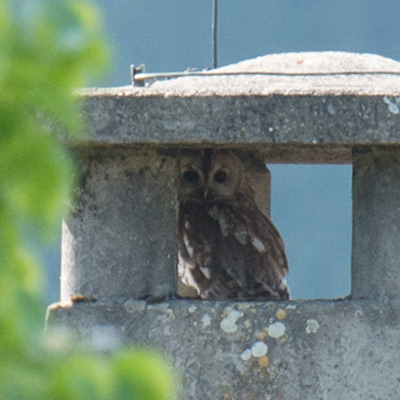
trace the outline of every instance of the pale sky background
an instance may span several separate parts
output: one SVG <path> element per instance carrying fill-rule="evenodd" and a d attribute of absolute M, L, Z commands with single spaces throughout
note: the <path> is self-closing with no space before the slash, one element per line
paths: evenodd
<path fill-rule="evenodd" d="M 363 53 L 374 53 L 400 61 L 400 1 L 352 0 L 317 1 L 313 0 L 292 1 L 286 0 L 219 0 L 219 67 L 266 54 L 302 51 L 347 51 Z M 289 284 L 293 299 L 326 298 L 346 296 L 350 291 L 351 223 L 351 166 L 311 165 L 269 165 L 272 176 L 272 218 L 285 240 L 290 266 Z M 211 24 L 212 0 L 99 0 L 114 48 L 114 66 L 109 76 L 97 84 L 105 86 L 126 85 L 130 83 L 130 64 L 146 64 L 146 72 L 173 71 L 183 71 L 189 67 L 201 69 L 211 67 Z M 48 258 L 49 282 L 49 301 L 58 301 L 59 252 L 52 251 Z"/>

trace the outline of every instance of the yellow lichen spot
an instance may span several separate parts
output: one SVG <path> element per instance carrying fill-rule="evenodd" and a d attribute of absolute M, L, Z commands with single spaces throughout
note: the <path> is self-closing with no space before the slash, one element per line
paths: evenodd
<path fill-rule="evenodd" d="M 263 340 L 268 336 L 266 332 L 262 331 L 264 332 L 260 332 L 258 336 L 258 339 Z"/>
<path fill-rule="evenodd" d="M 277 319 L 282 320 L 284 320 L 285 319 L 287 314 L 286 311 L 280 308 L 279 308 L 276 313 L 276 315 Z"/>
<path fill-rule="evenodd" d="M 264 367 L 265 368 L 269 366 L 269 357 L 265 355 L 266 356 L 259 357 L 258 360 L 258 364 L 260 367 Z"/>
<path fill-rule="evenodd" d="M 284 344 L 285 343 L 289 340 L 288 339 L 286 336 L 284 337 L 281 339 L 280 338 L 280 343 Z"/>
<path fill-rule="evenodd" d="M 257 310 L 256 312 L 256 308 L 255 310 L 254 308 L 249 311 L 253 314 L 256 314 Z"/>

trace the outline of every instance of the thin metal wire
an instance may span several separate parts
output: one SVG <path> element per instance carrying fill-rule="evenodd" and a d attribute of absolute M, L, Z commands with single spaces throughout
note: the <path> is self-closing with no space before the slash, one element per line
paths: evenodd
<path fill-rule="evenodd" d="M 213 68 L 217 68 L 218 62 L 217 46 L 217 42 L 218 36 L 217 38 L 218 26 L 218 0 L 213 0 L 213 4 L 212 25 L 212 62 Z"/>

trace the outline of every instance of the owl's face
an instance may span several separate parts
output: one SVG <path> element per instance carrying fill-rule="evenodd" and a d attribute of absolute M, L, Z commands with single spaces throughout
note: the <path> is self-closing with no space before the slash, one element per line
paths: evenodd
<path fill-rule="evenodd" d="M 178 159 L 179 181 L 179 194 L 180 200 L 189 200 L 201 202 L 209 202 L 221 200 L 229 200 L 233 198 L 241 184 L 243 176 L 243 167 L 241 163 L 234 154 L 226 150 L 208 150 L 203 150 L 182 152 Z"/>

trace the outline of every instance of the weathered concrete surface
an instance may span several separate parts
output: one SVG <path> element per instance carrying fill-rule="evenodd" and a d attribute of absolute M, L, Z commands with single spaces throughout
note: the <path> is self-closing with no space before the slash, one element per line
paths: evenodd
<path fill-rule="evenodd" d="M 130 87 L 103 89 L 90 89 L 82 92 L 85 97 L 84 113 L 91 129 L 89 141 L 99 143 L 108 143 L 202 145 L 252 146 L 262 151 L 266 162 L 351 163 L 351 145 L 400 144 L 400 63 L 375 55 L 334 52 L 321 53 L 291 53 L 261 57 L 215 70 L 221 72 L 251 72 L 256 75 L 241 74 L 230 76 L 185 77 L 155 83 L 146 87 Z"/>
<path fill-rule="evenodd" d="M 80 150 L 80 156 L 83 166 L 81 185 L 77 190 L 76 198 L 71 214 L 63 224 L 62 244 L 61 300 L 65 301 L 76 295 L 98 299 L 152 296 L 166 296 L 176 293 L 176 260 L 177 204 L 175 182 L 175 158 L 153 149 L 143 153 L 131 148 L 88 148 Z"/>
<path fill-rule="evenodd" d="M 258 207 L 266 216 L 270 217 L 271 205 L 271 177 L 270 172 L 263 160 L 259 152 L 253 150 L 249 152 L 241 150 L 243 151 L 236 151 L 235 153 L 239 158 L 246 170 L 246 173 L 251 182 L 251 186 L 255 193 L 255 200 Z"/>
<path fill-rule="evenodd" d="M 328 51 L 326 52 L 301 52 L 272 54 L 246 60 L 209 71 L 209 73 L 221 73 L 222 75 L 203 77 L 186 77 L 173 80 L 156 82 L 148 88 L 150 93 L 155 94 L 166 93 L 167 96 L 208 96 L 212 95 L 223 96 L 264 96 L 273 94 L 288 95 L 296 94 L 317 96 L 322 94 L 365 95 L 396 95 L 400 93 L 398 87 L 392 87 L 393 83 L 397 84 L 399 80 L 400 66 L 399 62 L 378 55 Z"/>
<path fill-rule="evenodd" d="M 311 399 L 332 400 L 343 399 L 372 400 L 397 399 L 400 392 L 400 303 L 396 301 L 383 303 L 371 301 L 325 301 L 249 303 L 176 300 L 150 305 L 143 301 L 129 300 L 118 302 L 77 303 L 52 306 L 49 310 L 49 326 L 66 325 L 76 330 L 89 346 L 110 348 L 127 344 L 143 343 L 162 349 L 173 357 L 176 366 L 182 375 L 185 392 L 184 399 L 265 400 L 288 400 Z"/>
<path fill-rule="evenodd" d="M 355 149 L 353 159 L 353 235 L 352 258 L 352 296 L 365 298 L 400 297 L 400 151 L 396 149 L 365 149 L 359 150 Z"/>

